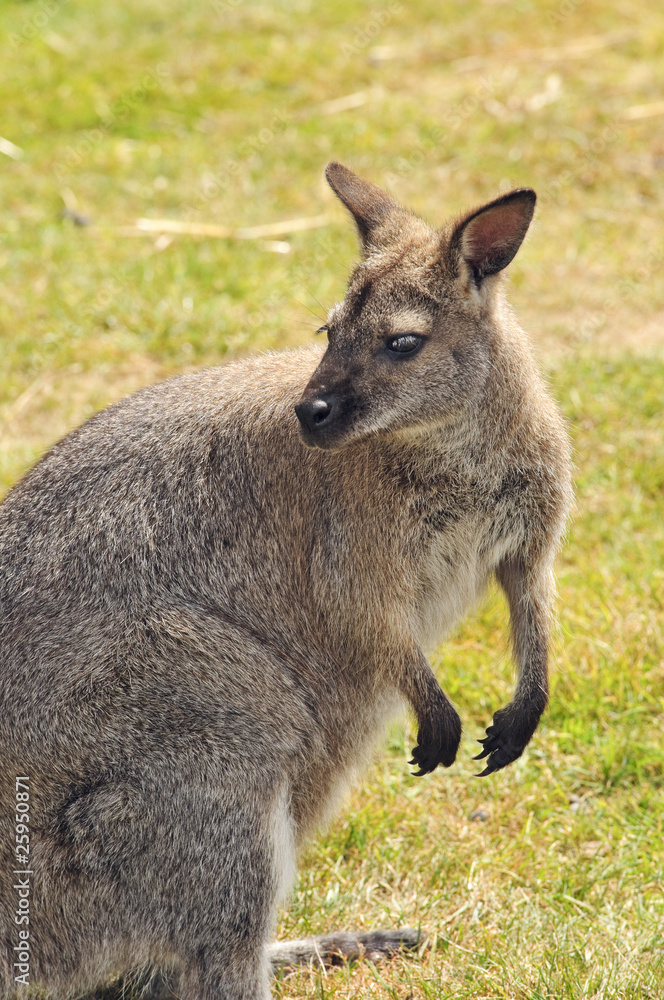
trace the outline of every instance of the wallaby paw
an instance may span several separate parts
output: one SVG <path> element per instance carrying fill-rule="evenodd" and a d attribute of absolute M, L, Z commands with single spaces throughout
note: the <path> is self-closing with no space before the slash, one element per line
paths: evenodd
<path fill-rule="evenodd" d="M 487 736 L 477 741 L 483 745 L 482 751 L 472 759 L 480 760 L 488 756 L 487 767 L 476 776 L 480 777 L 489 775 L 505 767 L 522 755 L 525 745 L 518 745 L 502 737 L 497 726 L 493 725 L 486 728 Z"/>
<path fill-rule="evenodd" d="M 505 767 L 520 757 L 537 728 L 541 715 L 546 705 L 546 698 L 542 697 L 538 702 L 534 698 L 527 707 L 511 704 L 495 713 L 492 724 L 486 730 L 486 737 L 478 741 L 483 747 L 482 752 L 472 759 L 479 760 L 488 757 L 486 768 L 477 776 L 482 777 L 488 775 Z"/>
<path fill-rule="evenodd" d="M 412 759 L 408 762 L 412 765 L 418 766 L 419 770 L 412 772 L 414 776 L 421 776 L 433 772 L 440 763 L 445 767 L 451 766 L 455 761 L 461 737 L 461 723 L 456 711 L 453 717 L 448 718 L 444 735 L 428 739 L 422 729 L 418 732 L 418 745 L 412 749 Z"/>
<path fill-rule="evenodd" d="M 418 766 L 420 770 L 412 772 L 414 778 L 421 778 L 423 774 L 431 774 L 441 763 L 444 767 L 448 767 L 455 762 L 456 752 L 452 755 L 448 753 L 444 753 L 443 748 L 438 746 L 430 746 L 424 747 L 419 744 L 411 750 L 413 756 L 407 763 Z"/>

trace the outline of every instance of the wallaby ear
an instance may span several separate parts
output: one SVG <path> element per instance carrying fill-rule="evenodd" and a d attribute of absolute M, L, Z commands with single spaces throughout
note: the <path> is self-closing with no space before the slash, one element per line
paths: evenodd
<path fill-rule="evenodd" d="M 359 177 L 348 168 L 337 162 L 331 162 L 327 165 L 325 176 L 332 189 L 353 216 L 365 251 L 380 247 L 384 240 L 388 238 L 387 232 L 381 233 L 389 217 L 394 214 L 404 212 L 397 203 L 379 187 Z"/>
<path fill-rule="evenodd" d="M 536 199 L 536 193 L 529 187 L 515 190 L 483 206 L 459 222 L 454 229 L 449 244 L 449 251 L 457 268 L 460 260 L 464 261 L 477 286 L 486 278 L 504 269 L 514 258 L 525 236 L 533 216 Z"/>

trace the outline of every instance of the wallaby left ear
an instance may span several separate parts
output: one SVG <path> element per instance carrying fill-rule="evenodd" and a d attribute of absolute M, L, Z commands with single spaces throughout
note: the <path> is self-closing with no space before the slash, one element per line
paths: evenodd
<path fill-rule="evenodd" d="M 449 245 L 449 251 L 453 263 L 457 268 L 460 261 L 464 261 L 477 287 L 486 278 L 504 269 L 514 258 L 526 234 L 533 216 L 536 200 L 536 193 L 530 187 L 515 190 L 483 206 L 459 222 L 453 230 Z"/>
<path fill-rule="evenodd" d="M 361 178 L 348 168 L 335 161 L 328 163 L 325 173 L 328 182 L 335 193 L 353 216 L 365 254 L 393 240 L 394 235 L 389 223 L 404 216 L 405 212 L 389 195 L 376 185 Z"/>

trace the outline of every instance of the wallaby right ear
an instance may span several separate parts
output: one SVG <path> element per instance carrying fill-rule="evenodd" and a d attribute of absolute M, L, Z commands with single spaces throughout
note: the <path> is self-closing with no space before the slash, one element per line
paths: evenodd
<path fill-rule="evenodd" d="M 478 288 L 484 279 L 501 271 L 512 261 L 523 241 L 533 216 L 536 199 L 536 193 L 529 187 L 515 190 L 483 206 L 460 221 L 453 230 L 449 245 L 449 252 L 454 269 L 458 272 L 460 263 L 464 262 L 472 280 Z"/>
<path fill-rule="evenodd" d="M 335 161 L 328 163 L 325 173 L 326 179 L 335 193 L 353 216 L 365 253 L 378 249 L 390 240 L 389 231 L 391 227 L 385 227 L 385 223 L 394 213 L 403 214 L 403 209 L 388 195 L 380 188 L 372 183 L 361 178 L 348 168 Z"/>

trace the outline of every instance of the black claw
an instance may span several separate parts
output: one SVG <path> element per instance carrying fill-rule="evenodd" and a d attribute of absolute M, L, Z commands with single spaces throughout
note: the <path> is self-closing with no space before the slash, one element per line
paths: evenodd
<path fill-rule="evenodd" d="M 412 750 L 413 756 L 409 763 L 410 765 L 417 766 L 419 770 L 411 773 L 415 776 L 422 776 L 427 774 L 434 770 L 437 764 L 437 760 L 428 756 L 424 756 L 419 745 Z"/>
<path fill-rule="evenodd" d="M 418 767 L 419 771 L 414 773 L 419 776 L 433 772 L 439 766 L 448 767 L 452 765 L 456 756 L 456 746 L 452 749 L 443 741 L 435 741 L 419 743 L 411 750 L 412 756 L 408 764 Z"/>
<path fill-rule="evenodd" d="M 502 739 L 496 726 L 492 725 L 486 729 L 487 735 L 478 741 L 482 746 L 481 752 L 472 759 L 481 760 L 488 757 L 487 766 L 481 773 L 475 776 L 483 777 L 502 769 L 522 755 L 524 747 Z"/>

